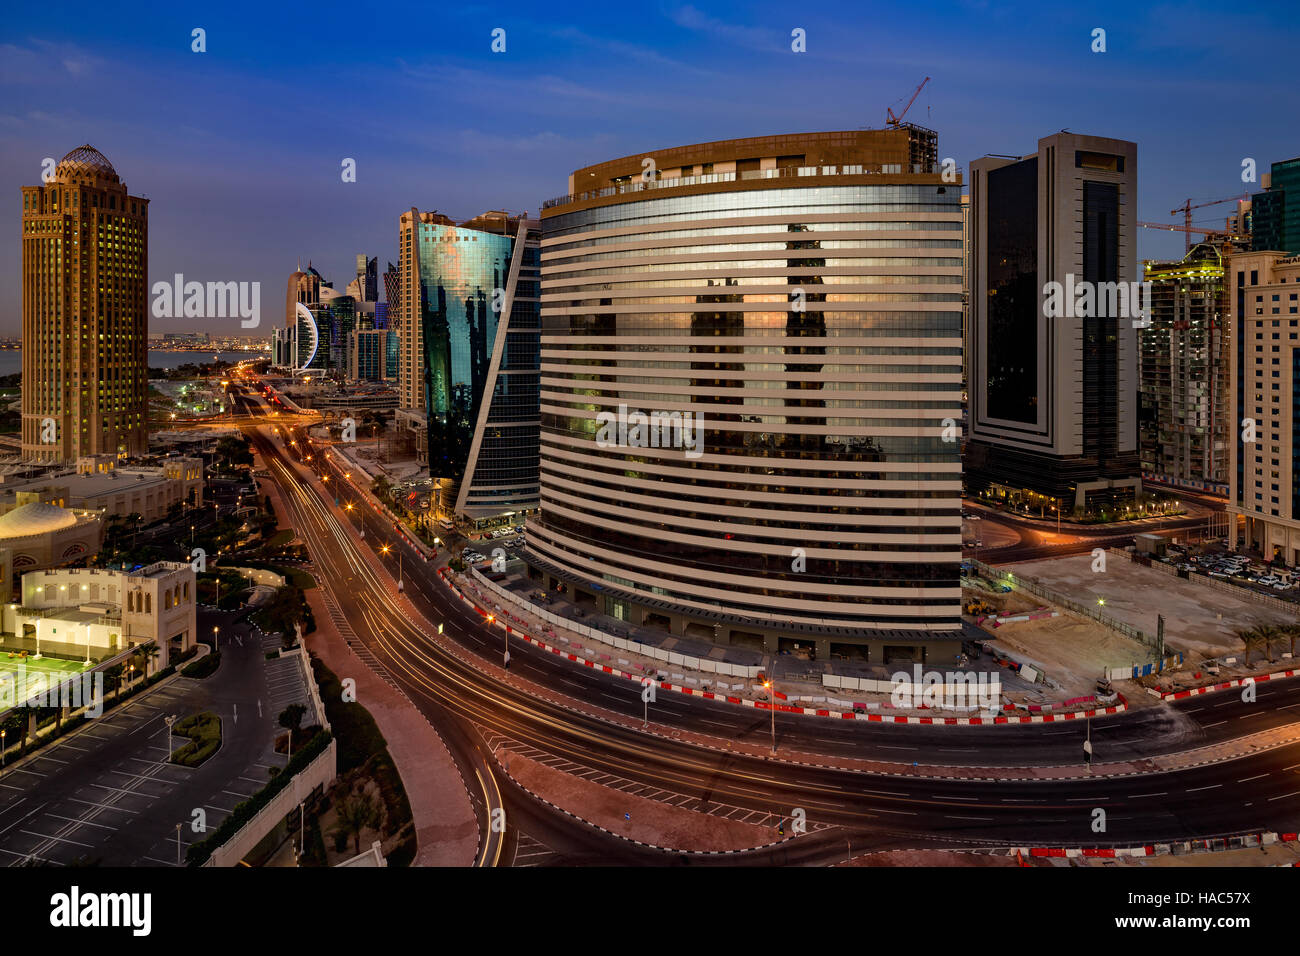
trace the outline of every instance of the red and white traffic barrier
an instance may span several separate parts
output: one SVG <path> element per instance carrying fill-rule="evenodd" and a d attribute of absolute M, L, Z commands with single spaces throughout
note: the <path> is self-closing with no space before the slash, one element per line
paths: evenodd
<path fill-rule="evenodd" d="M 1224 690 L 1246 685 L 1248 683 L 1260 683 L 1268 681 L 1300 676 L 1300 670 L 1290 669 L 1285 671 L 1275 672 L 1254 677 L 1244 677 L 1211 685 L 1177 691 L 1160 693 L 1161 700 L 1182 699 L 1210 692 Z"/>
<path fill-rule="evenodd" d="M 1223 837 L 1186 841 L 1179 843 L 1155 843 L 1132 847 L 1078 847 L 1074 848 L 1054 847 L 1012 847 L 1006 853 L 1021 859 L 1025 857 L 1042 858 L 1096 858 L 1109 859 L 1127 857 L 1150 857 L 1159 855 L 1222 851 L 1231 849 L 1252 848 L 1297 841 L 1297 833 L 1264 832 L 1231 837 Z"/>
<path fill-rule="evenodd" d="M 1118 704 L 1090 710 L 1025 716 L 945 717 L 930 717 L 868 713 L 860 709 L 846 711 L 777 704 L 752 700 L 663 681 L 655 680 L 650 682 L 663 689 L 711 700 L 724 701 L 729 704 L 767 710 L 775 706 L 778 712 L 839 719 L 898 724 L 961 726 L 987 726 L 1062 722 L 1121 713 L 1127 710 L 1127 700 L 1120 694 Z M 642 684 L 650 679 L 646 676 L 633 674 L 612 666 L 588 659 L 572 652 L 556 647 L 496 618 L 494 623 L 504 627 L 508 633 L 539 648 L 581 665 Z M 468 597 L 439 568 L 439 574 L 446 585 L 485 618 L 490 614 Z"/>

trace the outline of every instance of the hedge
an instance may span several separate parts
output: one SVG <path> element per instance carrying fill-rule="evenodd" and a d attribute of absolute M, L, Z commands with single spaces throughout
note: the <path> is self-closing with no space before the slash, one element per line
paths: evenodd
<path fill-rule="evenodd" d="M 181 671 L 182 676 L 189 678 L 202 679 L 208 677 L 216 671 L 220 663 L 221 655 L 220 651 L 214 651 L 184 667 Z"/>
<path fill-rule="evenodd" d="M 211 712 L 202 712 L 185 718 L 175 724 L 172 729 L 172 733 L 188 736 L 192 739 L 172 754 L 172 762 L 189 767 L 197 767 L 216 752 L 221 743 L 221 719 Z"/>
<path fill-rule="evenodd" d="M 204 840 L 189 847 L 186 859 L 189 866 L 200 866 L 208 860 L 214 851 L 230 839 L 288 785 L 291 778 L 307 766 L 326 749 L 333 736 L 327 731 L 318 734 L 290 759 L 283 771 L 272 778 L 268 784 L 250 798 L 238 804 L 233 811 L 211 835 Z"/>

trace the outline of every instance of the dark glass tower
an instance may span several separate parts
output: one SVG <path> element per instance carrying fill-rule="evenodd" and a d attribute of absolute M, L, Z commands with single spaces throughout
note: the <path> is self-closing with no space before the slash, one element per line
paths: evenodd
<path fill-rule="evenodd" d="M 537 502 L 539 232 L 535 221 L 494 211 L 460 225 L 435 213 L 413 212 L 402 217 L 402 272 L 397 284 L 402 351 L 399 376 L 404 405 L 423 411 L 429 475 L 441 482 L 440 510 L 476 520 L 532 510 Z"/>

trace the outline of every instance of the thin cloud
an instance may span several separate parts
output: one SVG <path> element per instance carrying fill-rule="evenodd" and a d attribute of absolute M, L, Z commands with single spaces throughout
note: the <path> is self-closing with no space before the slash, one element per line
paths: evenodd
<path fill-rule="evenodd" d="M 736 44 L 751 49 L 774 52 L 788 49 L 788 35 L 775 30 L 745 26 L 710 16 L 687 4 L 670 12 L 670 19 L 677 25 L 687 30 L 719 36 Z"/>

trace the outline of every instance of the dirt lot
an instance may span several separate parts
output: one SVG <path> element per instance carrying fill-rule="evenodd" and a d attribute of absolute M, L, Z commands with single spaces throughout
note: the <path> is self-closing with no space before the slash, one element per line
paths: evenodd
<path fill-rule="evenodd" d="M 1104 599 L 1107 613 L 1154 636 L 1157 629 L 1157 615 L 1164 615 L 1167 642 L 1193 656 L 1216 656 L 1242 650 L 1234 631 L 1262 622 L 1278 624 L 1296 621 L 1296 617 L 1270 608 L 1265 605 L 1136 564 L 1108 553 L 1105 572 L 1092 572 L 1092 556 L 1087 554 L 1020 563 L 1009 569 L 1030 576 L 1080 602 L 1092 603 Z"/>
<path fill-rule="evenodd" d="M 1142 645 L 1096 622 L 1062 612 L 1060 617 L 1008 623 L 993 627 L 987 623 L 984 628 L 997 647 L 1015 658 L 1037 667 L 1063 688 L 1061 692 L 1046 695 L 1057 699 L 1094 694 L 1097 679 L 1107 667 L 1129 666 L 1148 660 L 1148 653 Z M 1042 599 L 1020 592 L 980 596 L 1005 613 L 1033 612 L 1049 606 Z"/>

